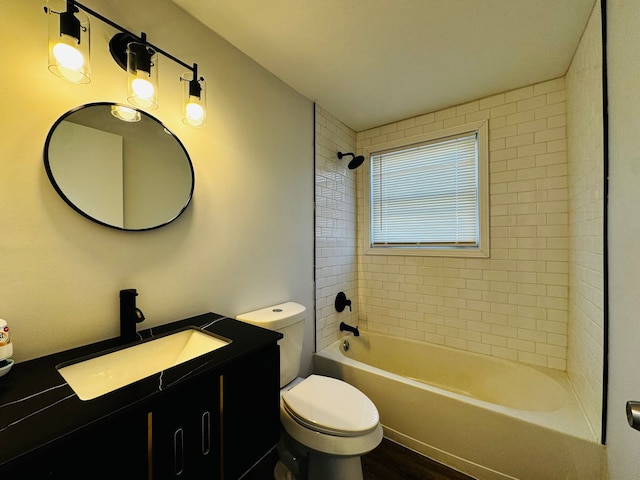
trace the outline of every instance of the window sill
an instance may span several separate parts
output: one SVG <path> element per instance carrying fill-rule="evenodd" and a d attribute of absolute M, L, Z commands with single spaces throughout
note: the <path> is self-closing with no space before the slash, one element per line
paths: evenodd
<path fill-rule="evenodd" d="M 489 258 L 490 254 L 489 249 L 480 247 L 474 248 L 467 248 L 463 247 L 453 248 L 441 247 L 443 248 L 433 247 L 416 248 L 391 246 L 389 247 L 373 247 L 369 246 L 364 249 L 364 255 L 407 256 L 442 257 L 475 258 Z"/>

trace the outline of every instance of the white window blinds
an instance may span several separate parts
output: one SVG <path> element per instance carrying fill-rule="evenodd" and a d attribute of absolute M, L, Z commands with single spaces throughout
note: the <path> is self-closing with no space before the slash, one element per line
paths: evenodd
<path fill-rule="evenodd" d="M 424 144 L 411 146 L 398 150 L 372 154 L 371 159 L 371 242 L 373 246 L 442 247 L 460 246 L 473 247 L 478 246 L 478 175 L 477 132 Z"/>

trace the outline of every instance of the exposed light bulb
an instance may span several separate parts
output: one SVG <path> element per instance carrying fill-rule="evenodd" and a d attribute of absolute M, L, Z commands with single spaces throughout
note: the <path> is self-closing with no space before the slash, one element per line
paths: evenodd
<path fill-rule="evenodd" d="M 158 108 L 158 87 L 157 80 L 158 62 L 157 53 L 143 42 L 129 42 L 127 45 L 128 101 L 132 104 L 139 107 L 153 109 Z"/>
<path fill-rule="evenodd" d="M 197 65 L 194 63 L 194 69 L 181 75 L 180 79 L 182 83 L 183 97 L 183 116 L 182 120 L 185 125 L 196 128 L 204 127 L 206 123 L 206 84 L 203 77 L 197 78 Z"/>
<path fill-rule="evenodd" d="M 84 57 L 79 50 L 65 43 L 57 43 L 53 48 L 53 53 L 60 66 L 70 70 L 78 71 L 84 66 Z"/>
<path fill-rule="evenodd" d="M 52 48 L 52 54 L 55 60 L 55 67 L 52 69 L 67 80 L 76 83 L 81 83 L 86 81 L 85 58 L 82 52 L 72 44 L 73 40 L 66 36 L 62 36 L 62 40 L 56 43 Z"/>
<path fill-rule="evenodd" d="M 143 78 L 135 78 L 131 83 L 131 88 L 133 92 L 135 99 L 135 103 L 143 107 L 148 107 L 152 105 L 154 97 L 155 91 L 153 84 L 150 81 Z"/>
<path fill-rule="evenodd" d="M 54 74 L 74 83 L 90 83 L 90 67 L 89 63 L 90 55 L 89 21 L 87 15 L 67 2 L 62 4 L 57 0 L 49 0 L 45 9 L 49 18 L 49 41 L 48 68 Z"/>
<path fill-rule="evenodd" d="M 200 126 L 203 124 L 205 115 L 204 109 L 199 103 L 191 102 L 186 105 L 185 110 L 185 119 L 187 123 L 193 126 Z"/>
<path fill-rule="evenodd" d="M 52 52 L 58 63 L 55 68 L 55 71 L 61 76 L 67 80 L 74 83 L 83 83 L 87 77 L 85 73 L 84 62 L 84 56 L 76 49 L 68 45 L 61 43 L 54 45 Z"/>

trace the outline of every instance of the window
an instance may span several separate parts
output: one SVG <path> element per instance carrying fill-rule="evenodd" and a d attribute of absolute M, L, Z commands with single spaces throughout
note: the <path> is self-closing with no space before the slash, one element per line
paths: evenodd
<path fill-rule="evenodd" d="M 380 254 L 466 256 L 487 257 L 489 253 L 488 216 L 488 178 L 487 127 L 485 123 L 468 125 L 411 138 L 410 144 L 407 140 L 370 146 L 365 151 L 370 160 L 368 167 L 368 231 L 367 254 Z"/>

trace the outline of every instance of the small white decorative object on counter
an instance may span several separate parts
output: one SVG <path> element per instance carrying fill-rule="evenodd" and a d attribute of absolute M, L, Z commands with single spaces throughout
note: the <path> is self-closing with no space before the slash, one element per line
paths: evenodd
<path fill-rule="evenodd" d="M 13 354 L 13 344 L 11 340 L 10 330 L 5 320 L 0 319 L 0 377 L 5 375 L 11 368 L 14 362 L 10 358 Z"/>
<path fill-rule="evenodd" d="M 5 320 L 0 319 L 0 361 L 10 358 L 13 354 L 13 344 L 11 341 L 11 337 L 10 333 L 9 328 Z"/>

